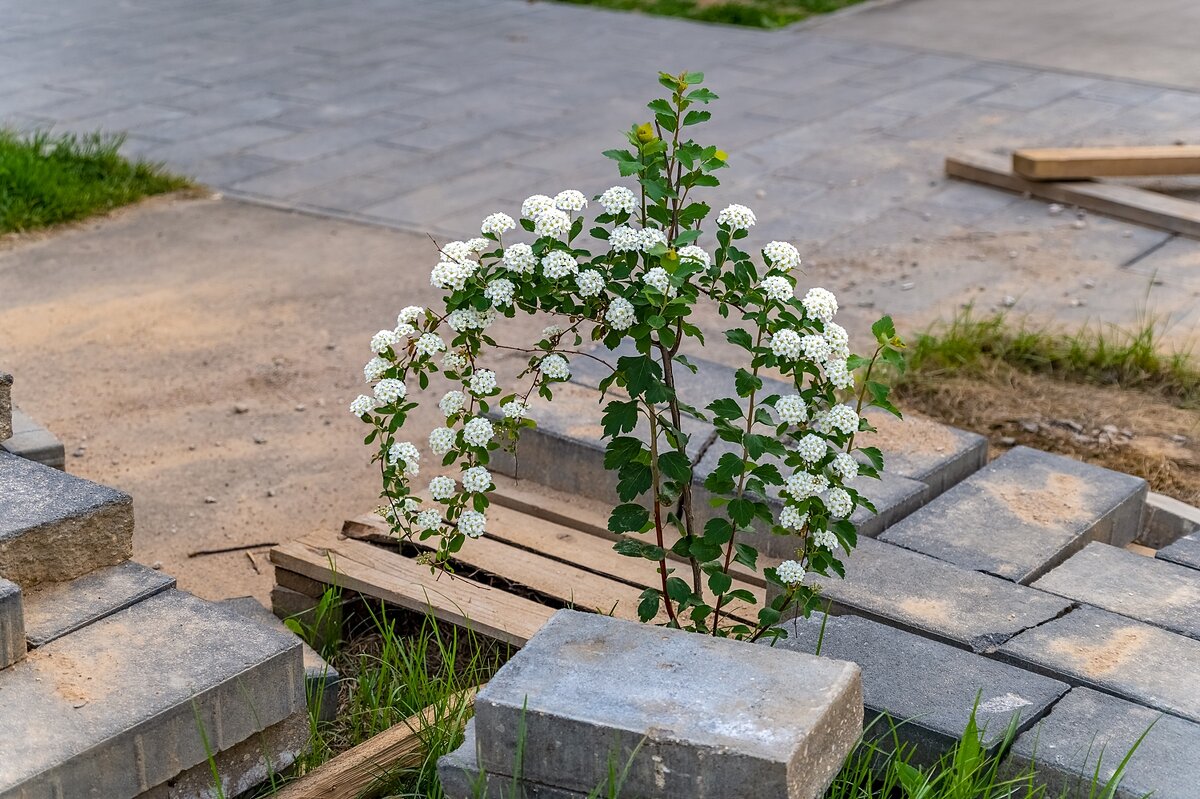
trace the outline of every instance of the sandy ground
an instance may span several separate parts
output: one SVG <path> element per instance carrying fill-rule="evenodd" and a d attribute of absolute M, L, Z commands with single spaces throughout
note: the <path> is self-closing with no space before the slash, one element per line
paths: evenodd
<path fill-rule="evenodd" d="M 16 375 L 15 400 L 66 442 L 69 471 L 132 492 L 136 511 L 135 557 L 178 576 L 180 586 L 209 599 L 250 593 L 264 600 L 273 581 L 265 550 L 188 558 L 196 550 L 290 540 L 317 529 L 329 529 L 376 506 L 379 488 L 362 437 L 367 429 L 345 410 L 350 399 L 362 390 L 361 365 L 370 355 L 365 344 L 374 330 L 392 326 L 399 307 L 435 300 L 427 272 L 436 257 L 428 237 L 222 200 L 167 198 L 51 234 L 0 242 L 0 364 Z M 839 291 L 852 335 L 861 331 L 884 310 L 895 310 L 900 329 L 909 331 L 953 310 L 988 284 L 992 293 L 1034 278 L 1043 287 L 1078 281 L 1086 258 L 1051 244 L 1079 232 L 1056 227 L 1039 237 L 1040 246 L 1017 263 L 970 255 L 1013 246 L 995 238 L 982 243 L 949 238 L 907 243 L 883 254 L 847 244 L 811 260 L 800 286 L 824 284 Z M 939 292 L 896 290 L 913 261 L 937 266 Z M 1130 286 L 1108 281 L 1097 286 L 1117 318 L 1130 313 Z M 711 336 L 704 356 L 731 363 L 737 356 L 718 333 Z M 509 341 L 532 341 L 543 322 L 526 320 L 503 337 Z M 503 374 L 524 361 L 518 355 L 492 364 Z M 704 326 L 714 332 L 729 326 L 713 315 Z M 1172 431 L 1192 433 L 1183 419 L 1171 419 Z M 427 409 L 417 429 L 433 426 Z"/>

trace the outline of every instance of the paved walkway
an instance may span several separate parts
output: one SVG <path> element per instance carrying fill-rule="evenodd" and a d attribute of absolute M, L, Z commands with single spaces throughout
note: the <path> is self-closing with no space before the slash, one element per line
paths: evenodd
<path fill-rule="evenodd" d="M 841 291 L 857 287 L 866 306 L 877 289 L 891 310 L 942 315 L 964 301 L 996 307 L 1012 296 L 1020 309 L 1047 313 L 1061 321 L 1130 320 L 1153 275 L 1164 285 L 1153 296 L 1154 309 L 1173 314 L 1188 332 L 1200 321 L 1200 246 L 1156 231 L 1097 218 L 1078 228 L 1071 214 L 1048 218 L 1045 204 L 942 178 L 940 161 L 949 150 L 1074 143 L 1157 142 L 1192 138 L 1200 124 L 1200 94 L 1140 83 L 1030 68 L 826 33 L 883 15 L 906 14 L 907 2 L 812 30 L 763 32 L 519 0 L 458 0 L 451 2 L 228 0 L 133 0 L 115 6 L 72 0 L 38 6 L 0 0 L 0 120 L 26 127 L 129 130 L 129 152 L 165 161 L 234 196 L 421 231 L 464 236 L 474 231 L 481 215 L 537 191 L 552 192 L 568 184 L 593 192 L 614 183 L 616 173 L 598 152 L 621 143 L 620 131 L 644 114 L 643 103 L 658 90 L 654 69 L 704 69 L 723 100 L 704 135 L 731 153 L 731 181 L 712 198 L 713 205 L 736 198 L 758 209 L 762 235 L 792 239 L 806 252 L 816 278 Z M 916 11 L 942 0 L 915 0 Z"/>

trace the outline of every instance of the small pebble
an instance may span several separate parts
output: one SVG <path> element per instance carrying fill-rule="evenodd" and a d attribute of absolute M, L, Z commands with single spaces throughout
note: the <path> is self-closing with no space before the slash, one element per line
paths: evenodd
<path fill-rule="evenodd" d="M 1072 227 L 1076 229 L 1083 229 L 1087 227 L 1087 222 L 1082 219 L 1077 219 L 1072 222 Z"/>
<path fill-rule="evenodd" d="M 1128 230 L 1122 233 L 1122 237 L 1125 238 L 1132 238 L 1133 234 L 1133 232 Z"/>
<path fill-rule="evenodd" d="M 210 496 L 206 496 L 203 500 L 205 504 L 216 504 L 218 500 L 214 497 Z"/>
<path fill-rule="evenodd" d="M 303 412 L 306 410 L 306 406 L 303 404 L 297 404 L 294 408 L 295 411 L 299 412 Z"/>
<path fill-rule="evenodd" d="M 86 448 L 80 447 L 72 452 L 72 456 L 76 458 L 82 458 L 86 453 Z"/>
<path fill-rule="evenodd" d="M 326 349 L 329 350 L 335 350 L 337 346 L 336 343 L 331 342 L 326 344 Z"/>
<path fill-rule="evenodd" d="M 235 414 L 243 414 L 248 413 L 250 409 L 248 405 L 244 403 L 236 403 L 233 408 Z"/>
<path fill-rule="evenodd" d="M 766 191 L 760 188 L 755 191 L 755 195 L 757 199 L 762 199 L 766 197 Z"/>
<path fill-rule="evenodd" d="M 1021 427 L 1025 432 L 1033 434 L 1039 432 L 1040 426 L 1037 422 L 1031 421 L 1021 422 Z"/>
<path fill-rule="evenodd" d="M 1013 446 L 1017 443 L 1015 438 L 1007 436 L 999 438 L 999 443 L 1003 446 Z"/>
<path fill-rule="evenodd" d="M 267 489 L 266 494 L 267 497 L 273 497 L 277 494 L 276 493 L 274 489 Z"/>
<path fill-rule="evenodd" d="M 911 282 L 902 283 L 900 287 L 901 291 L 907 291 L 911 290 L 915 287 L 915 283 Z"/>
<path fill-rule="evenodd" d="M 1047 211 L 1049 215 L 1054 216 L 1061 214 L 1064 209 L 1062 205 L 1057 203 L 1053 203 L 1048 206 Z"/>
<path fill-rule="evenodd" d="M 1014 259 L 1014 260 L 1019 257 L 1019 253 L 1017 251 L 1013 250 L 1008 252 L 1008 256 L 1010 259 Z"/>
<path fill-rule="evenodd" d="M 267 443 L 267 439 L 261 436 L 254 436 L 253 440 L 255 444 L 259 444 L 259 445 Z"/>
<path fill-rule="evenodd" d="M 1089 278 L 1083 281 L 1083 287 L 1089 289 L 1093 289 L 1096 285 L 1096 280 Z"/>
<path fill-rule="evenodd" d="M 1171 440 L 1175 443 L 1182 445 L 1187 444 L 1189 440 L 1186 436 L 1178 434 L 1171 435 Z"/>
<path fill-rule="evenodd" d="M 1082 307 L 1086 305 L 1086 301 L 1080 298 L 1072 298 L 1070 301 L 1070 305 L 1073 307 Z"/>
<path fill-rule="evenodd" d="M 160 570 L 164 567 L 161 561 L 155 561 L 150 567 L 154 570 Z"/>
<path fill-rule="evenodd" d="M 1010 295 L 1008 295 L 1003 298 L 1002 303 L 1003 307 L 1009 308 L 1014 307 L 1017 301 L 1016 298 Z"/>
<path fill-rule="evenodd" d="M 197 449 L 197 445 L 193 444 L 192 444 L 188 446 L 188 450 L 191 451 L 196 451 Z"/>

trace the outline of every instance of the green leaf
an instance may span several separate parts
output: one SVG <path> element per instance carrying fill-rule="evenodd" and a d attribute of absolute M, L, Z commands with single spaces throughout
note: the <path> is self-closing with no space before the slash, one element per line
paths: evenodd
<path fill-rule="evenodd" d="M 608 524 L 608 529 L 612 532 L 618 533 L 627 532 L 641 532 L 649 523 L 649 510 L 643 506 L 635 503 L 627 503 L 616 506 L 612 511 Z"/>
<path fill-rule="evenodd" d="M 624 538 L 614 544 L 613 549 L 623 556 L 643 558 L 654 561 L 662 560 L 665 556 L 665 551 L 661 548 L 650 543 L 629 538 Z"/>
<path fill-rule="evenodd" d="M 742 543 L 735 543 L 735 560 L 753 570 L 757 569 L 757 563 L 758 550 L 750 545 Z"/>
<path fill-rule="evenodd" d="M 718 546 L 724 545 L 733 538 L 735 530 L 728 520 L 722 517 L 714 517 L 705 524 L 704 531 L 704 540 Z"/>
<path fill-rule="evenodd" d="M 683 120 L 682 125 L 687 126 L 698 124 L 707 121 L 711 118 L 711 112 L 698 110 L 688 111 Z"/>
<path fill-rule="evenodd" d="M 643 445 L 641 441 L 632 437 L 622 436 L 611 439 L 607 445 L 604 460 L 604 468 L 610 470 L 617 470 L 627 463 L 636 459 L 643 451 Z"/>
<path fill-rule="evenodd" d="M 728 420 L 737 419 L 743 417 L 743 411 L 740 405 L 736 401 L 731 398 L 723 398 L 711 402 L 706 408 L 713 412 L 717 417 Z"/>
<path fill-rule="evenodd" d="M 641 622 L 648 622 L 654 618 L 658 613 L 661 601 L 661 592 L 656 589 L 648 588 L 641 593 L 638 608 L 638 615 Z"/>
<path fill-rule="evenodd" d="M 738 369 L 735 373 L 735 387 L 736 391 L 739 396 L 748 397 L 752 391 L 756 391 L 762 388 L 763 384 L 762 379 L 752 374 L 744 369 Z"/>
<path fill-rule="evenodd" d="M 667 593 L 670 598 L 677 603 L 683 603 L 692 597 L 692 590 L 690 585 L 682 579 L 677 577 L 669 577 L 667 580 Z"/>
<path fill-rule="evenodd" d="M 737 328 L 724 331 L 728 341 L 744 349 L 749 350 L 753 350 L 753 339 L 749 332 L 744 329 Z"/>
<path fill-rule="evenodd" d="M 715 595 L 719 596 L 726 593 L 732 586 L 732 578 L 727 574 L 717 570 L 709 575 L 708 584 L 709 588 Z"/>
<path fill-rule="evenodd" d="M 663 474 L 669 478 L 678 482 L 685 483 L 689 482 L 691 477 L 691 464 L 685 453 L 677 450 L 666 452 L 659 456 L 659 467 Z"/>
<path fill-rule="evenodd" d="M 696 85 L 702 83 L 704 79 L 704 73 L 699 71 L 686 72 L 683 79 L 687 85 Z"/>
<path fill-rule="evenodd" d="M 754 503 L 750 500 L 738 497 L 730 501 L 728 508 L 728 512 L 730 517 L 739 528 L 746 527 L 753 521 L 754 515 Z"/>
<path fill-rule="evenodd" d="M 617 368 L 624 373 L 629 393 L 634 397 L 639 397 L 654 385 L 660 383 L 662 378 L 661 366 L 648 356 L 623 356 L 618 359 Z"/>
<path fill-rule="evenodd" d="M 612 436 L 621 433 L 631 432 L 636 428 L 638 420 L 638 404 L 634 401 L 611 400 L 605 407 L 602 417 L 602 427 L 606 435 Z"/>
<path fill-rule="evenodd" d="M 885 344 L 891 341 L 896 335 L 896 331 L 894 323 L 890 316 L 884 316 L 873 324 L 871 330 L 877 342 L 881 344 Z"/>
<path fill-rule="evenodd" d="M 879 470 L 883 470 L 884 466 L 884 460 L 883 455 L 880 449 L 876 447 L 863 447 L 859 449 L 870 462 L 875 469 Z"/>

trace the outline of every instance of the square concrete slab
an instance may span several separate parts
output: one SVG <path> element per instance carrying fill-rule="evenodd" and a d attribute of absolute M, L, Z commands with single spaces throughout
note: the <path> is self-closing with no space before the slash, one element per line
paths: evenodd
<path fill-rule="evenodd" d="M 1144 480 L 1063 457 L 1018 446 L 883 533 L 880 539 L 968 568 L 1027 585 L 1093 540 L 1124 546 L 1136 537 L 1147 487 Z"/>
<path fill-rule="evenodd" d="M 1057 797 L 1065 791 L 1068 799 L 1093 799 L 1090 783 L 1098 769 L 1101 788 L 1110 780 L 1128 752 L 1133 751 L 1113 799 L 1195 799 L 1200 781 L 1200 725 L 1158 712 L 1112 696 L 1080 687 L 1071 690 L 1040 723 L 1017 739 L 1002 769 L 1007 776 L 1023 773 L 1032 761 L 1039 779 L 1048 786 L 1048 795 Z"/>
<path fill-rule="evenodd" d="M 821 617 L 805 620 L 799 619 L 788 626 L 789 637 L 775 643 L 774 647 L 815 653 L 820 641 L 821 656 L 854 662 L 861 667 L 868 734 L 886 746 L 894 730 L 886 720 L 875 721 L 881 713 L 893 722 L 899 742 L 913 747 L 918 762 L 931 764 L 961 738 L 974 707 L 982 745 L 992 753 L 1001 745 L 1011 722 L 1020 730 L 1028 728 L 1069 689 L 1068 684 L 857 616 L 827 617 L 822 637 Z"/>
<path fill-rule="evenodd" d="M 38 647 L 118 612 L 167 589 L 176 586 L 174 577 L 130 561 L 115 566 L 100 568 L 72 581 L 48 584 L 27 593 L 25 599 L 26 635 L 29 647 Z"/>
<path fill-rule="evenodd" d="M 846 578 L 812 578 L 805 581 L 820 586 L 821 594 L 833 603 L 834 612 L 850 612 L 978 652 L 988 651 L 1019 633 L 1062 615 L 1073 605 L 1067 600 L 981 573 L 963 569 L 924 555 L 865 537 L 845 560 Z"/>
<path fill-rule="evenodd" d="M 168 590 L 36 650 L 0 675 L 0 796 L 101 796 L 107 799 L 129 799 L 208 759 L 199 729 L 204 729 L 210 749 L 222 752 L 305 709 L 299 641 L 177 590 Z"/>
<path fill-rule="evenodd" d="M 822 794 L 862 731 L 862 706 L 859 668 L 849 663 L 566 610 L 558 612 L 481 690 L 476 701 L 476 730 L 479 742 L 479 762 L 485 771 L 503 774 L 513 771 L 519 739 L 524 741 L 523 777 L 534 782 L 587 793 L 605 781 L 612 763 L 629 770 L 622 795 L 710 799 L 749 795 L 811 799 Z"/>
<path fill-rule="evenodd" d="M 26 649 L 22 594 L 19 586 L 0 577 L 0 670 L 7 668 L 25 655 Z"/>
<path fill-rule="evenodd" d="M 47 430 L 41 426 L 27 414 L 14 407 L 12 411 L 12 437 L 0 444 L 0 448 L 12 454 L 58 469 L 63 469 L 65 465 L 65 451 L 63 443 Z"/>
<path fill-rule="evenodd" d="M 1092 543 L 1034 583 L 1034 587 L 1195 638 L 1200 640 L 1200 572 L 1162 560 L 1149 558 L 1108 544 Z"/>
<path fill-rule="evenodd" d="M 1200 570 L 1200 534 L 1191 534 L 1181 538 L 1157 552 L 1156 558 L 1160 559 L 1196 570 Z"/>
<path fill-rule="evenodd" d="M 1060 618 L 1016 636 L 997 650 L 996 657 L 1071 683 L 1118 695 L 1149 707 L 1200 722 L 1200 693 L 1197 689 L 1197 676 L 1200 672 L 1200 642 L 1096 608 L 1082 607 Z"/>
<path fill-rule="evenodd" d="M 70 580 L 95 569 L 128 560 L 132 554 L 133 514 L 131 497 L 124 493 L 0 451 L 0 575 L 29 590 L 41 583 Z"/>

